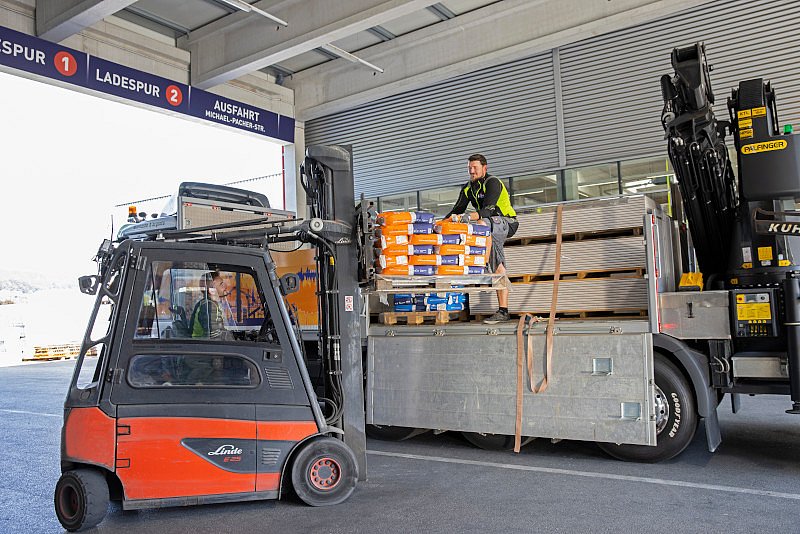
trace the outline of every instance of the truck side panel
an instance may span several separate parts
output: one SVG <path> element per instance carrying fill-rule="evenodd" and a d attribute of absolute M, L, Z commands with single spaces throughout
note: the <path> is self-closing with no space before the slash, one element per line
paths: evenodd
<path fill-rule="evenodd" d="M 421 326 L 372 327 L 370 332 L 368 349 L 367 422 L 374 424 L 513 435 L 515 429 L 517 369 L 517 341 L 515 328 L 507 327 L 492 331 L 483 325 L 472 323 L 437 328 Z M 574 323 L 556 328 L 549 388 L 540 394 L 532 393 L 526 375 L 524 397 L 522 435 L 552 438 L 653 445 L 656 440 L 653 388 L 652 337 L 644 320 L 620 323 Z M 544 325 L 534 325 L 534 380 L 538 385 L 544 369 L 545 340 Z"/>

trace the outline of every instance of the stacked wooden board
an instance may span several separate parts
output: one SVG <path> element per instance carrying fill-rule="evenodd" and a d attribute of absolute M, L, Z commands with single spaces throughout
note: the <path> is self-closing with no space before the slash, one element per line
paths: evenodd
<path fill-rule="evenodd" d="M 643 229 L 646 213 L 658 208 L 652 200 L 643 196 L 588 200 L 563 205 L 561 263 L 557 310 L 562 315 L 578 314 L 582 316 L 606 315 L 646 316 L 648 304 L 648 289 L 645 277 L 647 259 Z M 519 230 L 505 245 L 507 275 L 512 282 L 509 300 L 509 313 L 548 314 L 551 305 L 556 255 L 556 206 L 547 206 L 532 212 L 519 214 Z M 470 296 L 470 313 L 479 315 L 492 313 L 498 308 L 495 292 L 485 292 Z"/>

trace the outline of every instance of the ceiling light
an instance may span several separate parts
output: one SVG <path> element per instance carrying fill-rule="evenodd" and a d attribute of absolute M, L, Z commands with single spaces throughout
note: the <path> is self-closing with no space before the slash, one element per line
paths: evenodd
<path fill-rule="evenodd" d="M 332 44 L 326 44 L 319 47 L 346 60 L 356 63 L 359 63 L 379 73 L 383 73 L 385 70 L 342 49 Z"/>
<path fill-rule="evenodd" d="M 288 26 L 287 22 L 253 5 L 247 3 L 242 0 L 218 0 L 227 5 L 244 12 L 253 12 L 265 17 L 283 26 Z"/>

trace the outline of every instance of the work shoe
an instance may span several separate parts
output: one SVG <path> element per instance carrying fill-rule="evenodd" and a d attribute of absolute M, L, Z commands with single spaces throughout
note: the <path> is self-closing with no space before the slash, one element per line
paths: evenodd
<path fill-rule="evenodd" d="M 483 323 L 488 324 L 495 324 L 506 321 L 510 321 L 510 314 L 506 311 L 499 310 L 489 317 L 484 319 Z"/>

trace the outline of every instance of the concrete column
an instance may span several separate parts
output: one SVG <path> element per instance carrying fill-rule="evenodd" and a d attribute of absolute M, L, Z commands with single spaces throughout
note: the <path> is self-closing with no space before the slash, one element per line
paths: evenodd
<path fill-rule="evenodd" d="M 294 144 L 284 146 L 284 173 L 285 209 L 291 211 L 295 212 L 298 218 L 307 218 L 306 196 L 304 191 L 300 182 L 299 167 L 303 161 L 305 153 L 304 123 L 299 121 L 295 123 L 295 140 Z"/>

